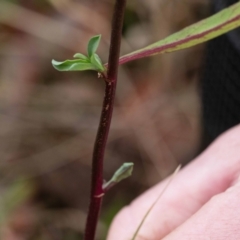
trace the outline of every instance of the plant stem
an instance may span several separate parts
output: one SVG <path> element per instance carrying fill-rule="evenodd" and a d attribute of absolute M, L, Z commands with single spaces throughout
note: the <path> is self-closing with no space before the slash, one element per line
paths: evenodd
<path fill-rule="evenodd" d="M 96 231 L 97 223 L 102 201 L 104 195 L 104 191 L 102 187 L 103 183 L 103 163 L 106 144 L 110 127 L 112 116 L 117 80 L 118 64 L 120 51 L 122 28 L 124 16 L 124 12 L 126 4 L 126 0 L 116 0 L 113 16 L 112 23 L 111 39 L 109 57 L 109 61 L 107 75 L 105 79 L 105 93 L 102 110 L 100 121 L 94 147 L 92 161 L 91 197 L 85 232 L 84 240 L 94 240 Z"/>

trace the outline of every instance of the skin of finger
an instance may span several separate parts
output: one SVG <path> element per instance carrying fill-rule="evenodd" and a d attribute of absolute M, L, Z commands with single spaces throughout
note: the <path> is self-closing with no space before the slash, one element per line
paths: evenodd
<path fill-rule="evenodd" d="M 230 190 L 215 196 L 208 202 L 195 214 L 191 217 L 184 223 L 163 239 L 166 240 L 176 240 L 180 239 L 189 240 L 205 240 L 209 239 L 226 240 L 240 240 L 240 200 L 240 186 L 239 181 L 235 186 L 231 187 Z"/>
<path fill-rule="evenodd" d="M 187 166 L 176 176 L 171 184 L 158 203 L 151 212 L 140 231 L 139 237 L 136 240 L 141 240 L 145 239 L 150 240 L 161 239 L 175 229 L 200 209 L 211 197 L 224 191 L 231 186 L 236 179 L 240 172 L 240 126 L 237 126 L 220 136 L 211 146 L 192 162 Z M 129 240 L 132 236 L 143 217 L 149 208 L 163 189 L 168 179 L 158 184 L 143 194 L 122 210 L 115 218 L 110 229 L 107 240 Z"/>

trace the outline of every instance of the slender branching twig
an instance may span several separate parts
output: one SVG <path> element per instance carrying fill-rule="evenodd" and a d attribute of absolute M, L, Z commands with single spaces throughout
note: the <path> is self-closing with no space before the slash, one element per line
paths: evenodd
<path fill-rule="evenodd" d="M 113 107 L 115 95 L 117 80 L 118 65 L 120 49 L 122 29 L 126 0 L 116 0 L 113 16 L 110 49 L 107 74 L 105 78 L 105 93 L 102 110 L 98 131 L 95 142 L 92 161 L 91 197 L 85 232 L 84 240 L 94 240 L 98 218 L 104 193 L 103 186 L 103 166 L 104 154 L 107 140 L 112 117 Z"/>

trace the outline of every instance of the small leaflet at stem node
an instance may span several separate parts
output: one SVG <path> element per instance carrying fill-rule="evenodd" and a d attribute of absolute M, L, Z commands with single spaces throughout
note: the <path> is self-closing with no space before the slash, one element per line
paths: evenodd
<path fill-rule="evenodd" d="M 103 184 L 103 189 L 105 192 L 115 185 L 119 182 L 126 178 L 127 178 L 132 175 L 133 167 L 134 167 L 134 163 L 130 162 L 126 163 L 125 163 L 117 170 L 109 181 Z"/>

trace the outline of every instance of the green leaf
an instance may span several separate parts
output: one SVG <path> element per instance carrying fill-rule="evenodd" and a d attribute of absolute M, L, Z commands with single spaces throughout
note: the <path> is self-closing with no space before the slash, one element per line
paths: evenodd
<path fill-rule="evenodd" d="M 91 63 L 95 66 L 96 66 L 97 69 L 101 72 L 103 72 L 105 69 L 104 65 L 103 65 L 101 60 L 97 54 L 95 52 L 91 57 Z"/>
<path fill-rule="evenodd" d="M 89 40 L 88 47 L 88 57 L 91 58 L 91 57 L 96 51 L 99 45 L 101 39 L 101 35 L 98 35 L 93 37 Z"/>
<path fill-rule="evenodd" d="M 130 176 L 131 176 L 133 169 L 134 163 L 130 162 L 131 163 L 124 163 L 114 174 L 111 180 L 112 181 L 116 182 L 117 183 Z"/>
<path fill-rule="evenodd" d="M 75 53 L 73 57 L 76 58 L 83 60 L 89 61 L 89 58 L 86 56 L 80 53 L 76 53 L 76 55 Z"/>
<path fill-rule="evenodd" d="M 240 2 L 239 2 L 231 6 L 208 18 L 190 26 L 162 40 L 134 52 L 128 54 L 120 58 L 119 63 L 121 64 L 138 59 L 162 53 L 172 52 L 175 51 L 191 47 L 193 46 L 207 41 L 223 34 L 236 28 L 240 26 Z"/>
<path fill-rule="evenodd" d="M 99 43 L 101 39 L 101 35 L 98 35 L 93 37 L 89 40 L 88 47 L 88 56 L 84 56 L 86 55 L 80 53 L 76 53 L 73 57 L 77 59 L 71 60 L 66 60 L 62 62 L 57 62 L 59 61 L 52 60 L 52 64 L 54 68 L 60 71 L 75 71 L 94 70 L 102 73 L 106 70 L 101 60 L 97 54 L 95 53 L 99 45 Z"/>
<path fill-rule="evenodd" d="M 125 163 L 115 172 L 113 176 L 108 182 L 103 185 L 103 188 L 105 191 L 112 187 L 112 186 L 126 178 L 127 178 L 132 175 L 133 167 L 134 167 L 134 163 L 128 162 L 130 163 Z"/>
<path fill-rule="evenodd" d="M 57 62 L 59 61 L 52 60 L 52 64 L 55 69 L 59 71 L 77 71 L 92 70 L 96 70 L 97 72 L 97 68 L 91 63 L 84 60 L 76 59 L 78 60 L 68 60 L 61 62 Z"/>

